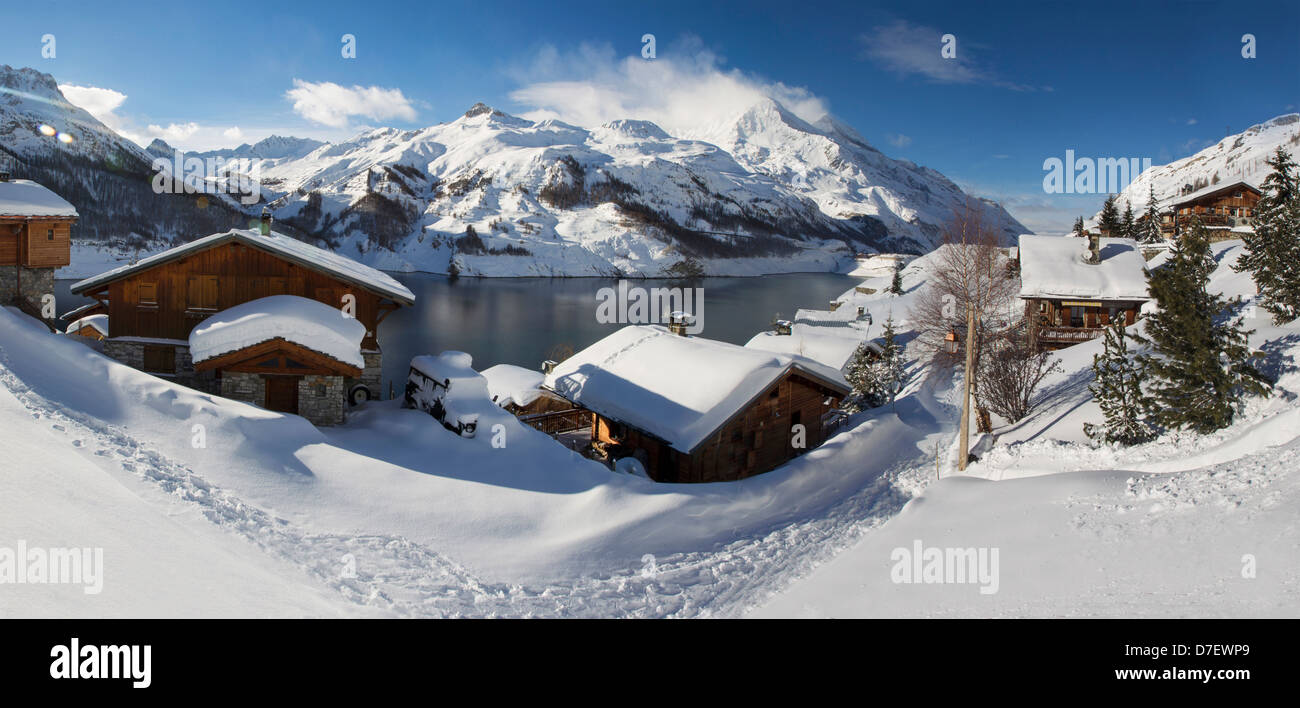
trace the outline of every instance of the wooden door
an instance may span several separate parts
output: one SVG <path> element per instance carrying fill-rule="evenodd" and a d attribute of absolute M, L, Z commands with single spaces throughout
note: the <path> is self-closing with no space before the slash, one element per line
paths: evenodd
<path fill-rule="evenodd" d="M 274 411 L 298 414 L 298 384 L 301 377 L 291 376 L 268 375 L 263 377 L 266 383 L 265 390 L 265 409 Z"/>

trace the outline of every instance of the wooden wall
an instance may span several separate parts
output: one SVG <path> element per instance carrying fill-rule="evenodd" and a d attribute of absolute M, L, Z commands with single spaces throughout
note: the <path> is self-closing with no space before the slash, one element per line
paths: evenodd
<path fill-rule="evenodd" d="M 379 349 L 374 337 L 380 310 L 380 296 L 324 274 L 239 243 L 226 243 L 131 275 L 108 285 L 110 336 L 131 336 L 186 340 L 194 326 L 216 312 L 256 299 L 278 294 L 295 295 L 315 300 L 336 308 L 341 307 L 344 294 L 356 296 L 356 317 L 368 330 L 362 345 L 364 349 Z"/>
<path fill-rule="evenodd" d="M 840 404 L 841 395 L 795 372 L 790 372 L 688 456 L 633 428 L 626 428 L 621 440 L 626 455 L 638 450 L 649 476 L 660 482 L 708 482 L 737 480 L 767 471 L 821 444 L 827 435 L 821 424 L 822 415 Z M 619 425 L 596 415 L 592 440 L 614 442 L 613 432 Z M 794 448 L 792 427 L 797 422 L 806 428 L 805 448 Z M 833 399 L 830 406 L 822 404 L 828 396 Z"/>
<path fill-rule="evenodd" d="M 70 237 L 72 221 L 67 219 L 42 221 L 0 220 L 0 265 L 16 265 L 20 263 L 28 267 L 62 267 L 70 264 Z M 13 231 L 12 225 L 21 225 L 22 229 L 16 235 Z"/>

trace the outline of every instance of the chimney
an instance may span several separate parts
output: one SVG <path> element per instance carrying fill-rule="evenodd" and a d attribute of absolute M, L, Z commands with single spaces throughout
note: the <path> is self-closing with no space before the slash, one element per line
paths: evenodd
<path fill-rule="evenodd" d="M 261 214 L 260 229 L 261 236 L 270 236 L 273 220 L 273 218 L 268 207 L 264 207 Z"/>
<path fill-rule="evenodd" d="M 682 311 L 674 311 L 669 316 L 668 330 L 673 334 L 683 337 L 687 335 L 687 327 L 693 316 L 689 313 Z"/>
<path fill-rule="evenodd" d="M 837 310 L 839 306 L 843 304 L 841 301 L 830 301 L 829 306 L 829 311 L 833 312 Z"/>
<path fill-rule="evenodd" d="M 786 320 L 776 319 L 773 324 L 775 335 L 791 335 L 793 322 Z"/>
<path fill-rule="evenodd" d="M 546 360 L 542 362 L 541 369 L 542 373 L 547 374 L 552 373 L 557 365 L 557 362 L 553 360 Z"/>
<path fill-rule="evenodd" d="M 1089 251 L 1088 262 L 1091 264 L 1099 264 L 1101 259 L 1099 254 L 1100 244 L 1099 245 L 1100 236 L 1096 234 L 1088 234 L 1088 247 Z"/>

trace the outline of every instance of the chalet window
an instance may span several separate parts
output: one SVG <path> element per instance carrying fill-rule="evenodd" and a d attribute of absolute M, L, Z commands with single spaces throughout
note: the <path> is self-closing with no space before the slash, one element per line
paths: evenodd
<path fill-rule="evenodd" d="M 201 275 L 199 276 L 189 276 L 187 284 L 187 292 L 186 309 L 190 311 L 212 312 L 218 310 L 218 276 Z"/>
<path fill-rule="evenodd" d="M 1234 194 L 1234 198 L 1240 199 L 1243 197 L 1243 193 L 1239 191 Z"/>
<path fill-rule="evenodd" d="M 1076 306 L 1070 306 L 1070 327 L 1084 327 L 1085 309 L 1084 307 Z"/>
<path fill-rule="evenodd" d="M 145 345 L 143 352 L 143 368 L 146 372 L 171 374 L 175 374 L 175 350 L 174 346 Z"/>
<path fill-rule="evenodd" d="M 142 282 L 137 285 L 137 305 L 155 307 L 158 305 L 157 292 L 157 284 L 152 282 Z"/>
<path fill-rule="evenodd" d="M 48 229 L 47 232 L 47 240 L 52 241 L 55 237 L 54 233 L 54 229 Z"/>

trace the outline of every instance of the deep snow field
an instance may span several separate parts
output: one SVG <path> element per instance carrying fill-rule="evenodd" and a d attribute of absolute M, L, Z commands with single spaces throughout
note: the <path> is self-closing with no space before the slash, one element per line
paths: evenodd
<path fill-rule="evenodd" d="M 742 482 L 670 486 L 605 470 L 501 412 L 479 426 L 506 425 L 507 446 L 495 450 L 488 434 L 465 440 L 395 401 L 370 403 L 341 427 L 318 430 L 299 418 L 200 393 L 125 367 L 8 309 L 0 310 L 0 438 L 7 452 L 0 473 L 0 545 L 103 547 L 104 591 L 86 596 L 78 586 L 11 585 L 0 588 L 2 616 L 936 616 L 1294 616 L 1300 608 L 1300 494 L 1295 476 L 1300 430 L 1300 322 L 1273 328 L 1263 316 L 1248 323 L 1278 383 L 1273 398 L 1256 402 L 1228 429 L 1210 436 L 1173 435 L 1127 450 L 1098 447 L 1083 439 L 1082 422 L 1100 418 L 1086 388 L 1095 341 L 1061 352 L 1063 371 L 1048 382 L 1042 406 L 1025 422 L 999 428 L 987 452 L 960 477 L 952 466 L 960 379 L 912 362 L 910 383 L 895 404 L 858 415 L 827 444 L 772 472 Z M 895 584 L 890 580 L 891 552 L 917 540 L 928 546 L 995 547 L 1001 551 L 998 592 L 982 595 L 974 585 Z M 864 283 L 882 292 L 844 296 L 871 308 L 875 337 L 889 315 L 905 333 L 909 306 L 924 285 L 928 257 L 907 266 L 902 297 L 882 293 L 890 278 L 882 273 Z M 1227 269 L 1241 243 L 1218 244 L 1215 286 L 1230 294 L 1253 295 L 1250 280 Z M 1245 554 L 1256 557 L 1257 577 L 1241 577 Z"/>

